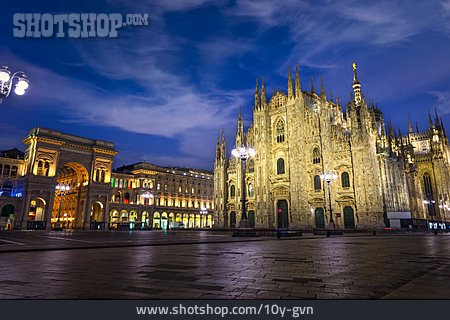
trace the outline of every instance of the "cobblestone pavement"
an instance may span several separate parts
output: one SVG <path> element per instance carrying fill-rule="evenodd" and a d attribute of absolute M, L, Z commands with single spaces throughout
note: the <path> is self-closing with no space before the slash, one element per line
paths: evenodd
<path fill-rule="evenodd" d="M 238 242 L 224 242 L 231 237 L 224 234 L 206 237 L 205 243 L 182 244 L 182 240 L 194 238 L 195 233 L 173 236 L 172 243 L 131 247 L 97 248 L 62 250 L 55 250 L 51 246 L 45 251 L 12 252 L 0 252 L 0 299 L 30 298 L 45 299 L 63 298 L 70 299 L 104 298 L 149 299 L 321 299 L 384 298 L 390 299 L 413 298 L 450 298 L 450 235 L 423 235 L 343 236 L 289 239 L 261 239 L 254 241 L 247 239 L 234 239 Z M 5 240 L 1 246 L 14 244 L 5 241 L 20 243 L 21 234 Z M 98 236 L 97 242 L 116 236 Z M 76 240 L 87 239 L 80 236 Z"/>

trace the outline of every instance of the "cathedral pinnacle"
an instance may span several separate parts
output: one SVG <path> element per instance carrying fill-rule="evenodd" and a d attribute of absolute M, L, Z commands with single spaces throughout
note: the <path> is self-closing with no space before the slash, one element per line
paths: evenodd
<path fill-rule="evenodd" d="M 262 98 L 262 106 L 264 106 L 266 102 L 266 91 L 264 81 L 264 75 L 262 78 L 262 94 L 261 92 Z"/>
<path fill-rule="evenodd" d="M 301 94 L 301 86 L 299 73 L 298 69 L 298 65 L 296 65 L 295 82 L 295 93 L 296 97 L 299 97 Z"/>
<path fill-rule="evenodd" d="M 323 100 L 326 100 L 326 95 L 324 85 L 323 79 L 322 75 L 320 79 L 321 83 L 321 90 L 320 95 Z"/>
<path fill-rule="evenodd" d="M 354 93 L 354 99 L 355 103 L 357 106 L 361 106 L 362 99 L 361 90 L 361 85 L 358 78 L 356 70 L 357 70 L 357 66 L 355 62 L 354 61 L 352 65 L 353 71 L 353 85 L 352 85 Z"/>
<path fill-rule="evenodd" d="M 255 95 L 254 108 L 256 109 L 260 109 L 261 105 L 261 98 L 259 90 L 258 79 L 257 77 L 256 80 L 256 84 Z"/>
<path fill-rule="evenodd" d="M 408 113 L 408 119 L 409 133 L 412 134 L 414 133 L 413 126 L 412 122 L 411 121 L 410 115 Z"/>
<path fill-rule="evenodd" d="M 293 87 L 291 74 L 290 69 L 290 67 L 288 67 L 288 98 L 293 98 L 294 94 L 293 96 Z"/>

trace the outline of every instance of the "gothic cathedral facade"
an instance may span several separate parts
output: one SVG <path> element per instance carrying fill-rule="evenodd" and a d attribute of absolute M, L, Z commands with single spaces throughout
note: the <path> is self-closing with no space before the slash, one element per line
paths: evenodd
<path fill-rule="evenodd" d="M 268 102 L 263 78 L 261 89 L 257 80 L 253 111 L 253 124 L 244 132 L 241 113 L 239 117 L 234 147 L 253 146 L 256 155 L 246 161 L 246 166 L 241 165 L 241 158 L 228 157 L 224 134 L 217 140 L 214 170 L 214 196 L 217 225 L 225 227 L 238 227 L 244 202 L 250 226 L 264 228 L 300 228 L 304 229 L 325 228 L 330 224 L 330 215 L 336 227 L 341 229 L 364 228 L 381 228 L 389 224 L 388 218 L 397 216 L 405 218 L 409 221 L 446 221 L 450 208 L 450 150 L 444 127 L 437 114 L 435 120 L 429 119 L 429 129 L 424 132 L 415 131 L 409 119 L 409 133 L 404 135 L 394 130 L 391 123 L 385 124 L 382 111 L 376 106 L 367 102 L 362 92 L 356 69 L 353 63 L 353 93 L 344 110 L 340 101 L 326 96 L 323 84 L 318 95 L 312 83 L 310 92 L 302 91 L 298 69 L 293 82 L 289 71 L 287 93 L 276 90 Z M 324 181 L 324 173 L 330 173 L 333 178 L 329 183 Z M 246 201 L 241 201 L 243 187 L 246 193 Z"/>

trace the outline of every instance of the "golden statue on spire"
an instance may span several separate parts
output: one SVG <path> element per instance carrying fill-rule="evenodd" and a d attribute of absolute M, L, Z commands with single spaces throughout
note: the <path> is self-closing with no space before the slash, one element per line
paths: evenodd
<path fill-rule="evenodd" d="M 354 71 L 356 71 L 357 66 L 355 61 L 354 63 L 353 61 L 352 66 Z"/>

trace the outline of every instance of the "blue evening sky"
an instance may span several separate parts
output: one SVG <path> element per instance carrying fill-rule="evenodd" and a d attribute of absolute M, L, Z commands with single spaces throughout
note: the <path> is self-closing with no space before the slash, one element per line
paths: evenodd
<path fill-rule="evenodd" d="M 123 0 L 75 1 L 59 1 L 3 0 L 0 15 L 0 65 L 6 64 L 13 70 L 25 70 L 32 82 L 26 96 L 10 96 L 0 107 L 0 149 L 23 147 L 21 140 L 32 127 L 42 126 L 77 135 L 114 142 L 118 151 L 115 166 L 143 161 L 159 164 L 212 169 L 217 135 L 224 127 L 229 148 L 236 129 L 237 115 L 241 106 L 246 126 L 251 123 L 255 78 L 264 76 L 268 94 L 277 89 L 286 90 L 288 66 L 299 65 L 303 90 L 309 90 L 311 77 L 316 78 L 316 89 L 322 75 L 327 93 L 348 102 L 352 79 L 351 62 L 356 61 L 363 92 L 367 98 L 376 102 L 388 118 L 405 133 L 407 129 L 407 113 L 424 131 L 428 124 L 427 113 L 437 108 L 450 134 L 450 0 L 430 1 L 254 1 L 162 0 L 127 1 Z M 140 13 L 149 15 L 150 26 L 127 26 L 120 29 L 118 38 L 13 38 L 13 13 L 100 13 Z"/>

